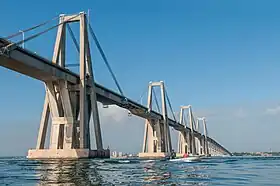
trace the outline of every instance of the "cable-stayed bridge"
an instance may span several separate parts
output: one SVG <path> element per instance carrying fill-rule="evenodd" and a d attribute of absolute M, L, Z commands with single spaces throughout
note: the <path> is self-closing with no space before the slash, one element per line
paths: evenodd
<path fill-rule="evenodd" d="M 28 76 L 41 81 L 45 84 L 46 95 L 41 119 L 36 148 L 28 151 L 28 158 L 75 158 L 98 157 L 109 157 L 110 153 L 109 149 L 104 149 L 102 141 L 101 128 L 98 111 L 97 102 L 101 102 L 104 105 L 115 105 L 128 110 L 131 114 L 136 115 L 145 119 L 145 130 L 142 150 L 139 154 L 140 157 L 164 157 L 169 156 L 173 149 L 171 142 L 170 131 L 170 126 L 179 131 L 178 152 L 180 154 L 187 152 L 194 154 L 215 155 L 232 155 L 229 151 L 213 139 L 207 135 L 206 119 L 202 119 L 204 128 L 204 132 L 200 132 L 198 127 L 200 119 L 196 120 L 194 116 L 190 105 L 181 107 L 180 119 L 178 122 L 175 116 L 163 81 L 157 82 L 150 82 L 148 88 L 148 102 L 147 106 L 140 104 L 125 96 L 109 64 L 105 54 L 89 22 L 85 13 L 82 12 L 74 15 L 60 15 L 57 19 L 59 19 L 59 23 L 18 42 L 11 42 L 12 38 L 21 34 L 20 32 L 4 38 L 0 38 L 0 65 L 6 68 Z M 89 36 L 92 37 L 118 88 L 119 94 L 95 82 L 92 65 Z M 22 44 L 30 41 L 46 33 L 58 27 L 53 56 L 51 61 L 20 46 Z M 79 54 L 79 74 L 75 73 L 67 68 L 66 55 L 66 33 L 67 29 Z M 98 149 L 92 150 L 90 142 L 90 127 L 94 128 L 96 147 Z M 71 23 L 78 23 L 80 32 L 78 42 L 71 27 Z M 22 31 L 27 32 L 46 25 L 56 18 Z M 156 87 L 160 88 L 160 92 L 161 101 L 158 101 L 154 90 Z M 47 139 L 47 130 L 49 123 L 51 126 L 51 130 L 49 139 Z M 170 109 L 172 118 L 168 117 L 168 108 Z M 93 126 L 90 126 L 90 118 L 93 117 Z M 157 112 L 152 108 L 155 103 L 157 107 Z M 188 110 L 187 118 L 185 117 L 184 110 Z M 46 140 L 49 140 L 49 146 L 46 148 Z"/>

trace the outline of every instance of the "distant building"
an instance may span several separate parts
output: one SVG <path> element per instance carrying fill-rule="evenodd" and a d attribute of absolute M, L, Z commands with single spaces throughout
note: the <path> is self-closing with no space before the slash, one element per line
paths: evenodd
<path fill-rule="evenodd" d="M 123 153 L 121 152 L 119 152 L 118 156 L 119 154 L 119 157 L 122 157 Z"/>
<path fill-rule="evenodd" d="M 118 155 L 116 151 L 113 151 L 112 153 L 112 157 L 117 157 L 117 155 Z"/>

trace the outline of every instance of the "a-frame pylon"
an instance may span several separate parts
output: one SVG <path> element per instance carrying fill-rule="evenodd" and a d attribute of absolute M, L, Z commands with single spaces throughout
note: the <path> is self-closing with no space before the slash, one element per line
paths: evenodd
<path fill-rule="evenodd" d="M 192 112 L 192 108 L 191 105 L 186 105 L 188 106 L 181 106 L 180 113 L 180 121 L 178 121 L 186 127 L 187 125 L 187 123 L 185 123 L 184 112 L 187 108 L 188 110 L 189 123 L 190 131 L 179 131 L 178 140 L 178 152 L 179 156 L 184 154 L 185 153 L 196 154 L 195 140 L 194 133 L 194 120 Z"/>
<path fill-rule="evenodd" d="M 161 107 L 163 118 L 161 119 L 155 119 L 147 118 L 145 122 L 145 126 L 143 144 L 142 152 L 138 154 L 140 158 L 157 158 L 170 156 L 172 149 L 170 133 L 167 113 L 166 100 L 166 95 L 164 83 L 165 82 L 161 81 L 159 82 L 150 82 L 149 84 L 148 99 L 148 103 L 147 107 L 149 112 L 152 111 L 153 86 L 154 87 L 160 87 L 161 93 Z"/>
<path fill-rule="evenodd" d="M 88 36 L 86 14 L 82 12 L 78 14 L 69 16 L 65 15 L 60 15 L 60 23 L 57 34 L 52 62 L 62 67 L 65 67 L 66 41 L 66 25 L 75 22 L 79 22 L 80 26 L 79 62 L 80 70 L 80 81 L 75 84 L 63 80 L 55 81 L 50 81 L 45 83 L 46 93 L 37 142 L 36 149 L 29 150 L 28 154 L 28 158 L 77 158 L 100 157 L 110 157 L 110 153 L 109 150 L 104 150 L 103 148 L 100 124 L 96 96 L 94 78 L 92 67 L 89 41 Z M 93 120 L 96 144 L 97 150 L 91 150 L 90 137 L 90 119 L 92 115 Z M 50 123 L 50 130 L 49 148 L 45 148 L 48 124 Z M 49 118 L 51 119 L 49 123 Z"/>

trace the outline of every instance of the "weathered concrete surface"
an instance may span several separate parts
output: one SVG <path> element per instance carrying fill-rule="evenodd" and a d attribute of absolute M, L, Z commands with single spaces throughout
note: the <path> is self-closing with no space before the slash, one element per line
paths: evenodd
<path fill-rule="evenodd" d="M 139 158 L 162 158 L 169 157 L 170 155 L 170 153 L 160 152 L 155 152 L 153 153 L 140 153 L 138 154 Z"/>
<path fill-rule="evenodd" d="M 80 149 L 32 149 L 28 151 L 28 155 L 27 158 L 30 159 L 71 159 L 90 158 L 110 158 L 110 150 L 98 150 Z"/>

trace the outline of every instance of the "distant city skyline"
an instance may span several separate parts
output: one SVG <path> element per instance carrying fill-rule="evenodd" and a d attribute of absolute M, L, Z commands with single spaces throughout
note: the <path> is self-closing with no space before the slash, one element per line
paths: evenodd
<path fill-rule="evenodd" d="M 85 1 L 80 4 L 70 4 L 65 1 L 44 1 L 39 3 L 33 0 L 27 2 L 23 1 L 18 2 L 16 7 L 12 1 L 5 1 L 1 2 L 2 27 L 0 31 L 0 38 L 48 20 L 61 13 L 71 14 L 90 9 L 90 20 L 101 43 L 126 96 L 135 100 L 139 100 L 142 92 L 147 88 L 150 81 L 164 81 L 175 112 L 178 112 L 181 105 L 192 104 L 195 117 L 206 117 L 209 131 L 209 135 L 231 151 L 235 152 L 280 151 L 280 138 L 279 134 L 280 126 L 280 90 L 279 86 L 280 74 L 280 13 L 278 9 L 280 2 L 275 0 L 267 2 L 250 0 L 222 1 L 217 0 L 185 1 L 181 0 L 173 1 L 160 0 L 150 1 L 129 1 L 125 0 L 115 1 Z M 35 147 L 45 92 L 43 83 L 0 67 L 0 82 L 2 89 L 0 96 L 0 127 L 0 156 L 9 155 L 26 155 L 27 149 Z M 144 120 L 134 116 L 129 117 L 127 111 L 111 106 L 107 108 L 100 107 L 101 124 L 104 143 L 104 148 L 117 149 L 123 152 L 135 153 L 141 151 L 142 147 L 144 128 Z M 55 30 L 33 41 L 25 43 L 25 47 L 47 58 L 51 58 L 56 31 Z M 92 49 L 94 74 L 97 82 L 109 88 L 117 90 L 112 79 L 94 45 Z M 68 42 L 67 47 L 67 62 L 72 63 L 79 59 L 72 43 Z M 173 149 L 177 149 L 177 132 L 171 129 Z M 77 28 L 73 25 L 73 30 L 77 34 Z M 142 100 L 146 106 L 146 96 Z M 25 33 L 26 38 L 32 33 Z"/>

